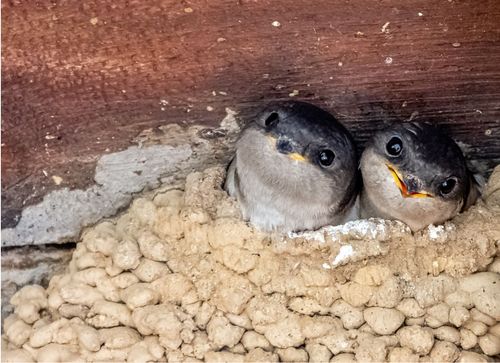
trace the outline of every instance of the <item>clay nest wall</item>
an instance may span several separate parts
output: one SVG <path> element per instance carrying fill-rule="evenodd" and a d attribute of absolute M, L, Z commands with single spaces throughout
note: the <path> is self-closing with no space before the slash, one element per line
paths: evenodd
<path fill-rule="evenodd" d="M 242 221 L 236 203 L 221 189 L 225 169 L 216 167 L 189 174 L 184 184 L 178 187 L 164 187 L 134 201 L 129 209 L 116 218 L 103 221 L 85 231 L 65 272 L 52 278 L 47 289 L 37 285 L 25 286 L 11 298 L 15 312 L 5 319 L 3 326 L 2 362 L 27 361 L 177 361 L 247 362 L 256 361 L 489 361 L 500 358 L 500 260 L 498 256 L 500 240 L 500 166 L 495 169 L 480 201 L 468 211 L 442 226 L 434 226 L 413 235 L 403 223 L 375 219 L 355 221 L 342 226 L 328 226 L 318 231 L 281 236 L 261 233 Z"/>

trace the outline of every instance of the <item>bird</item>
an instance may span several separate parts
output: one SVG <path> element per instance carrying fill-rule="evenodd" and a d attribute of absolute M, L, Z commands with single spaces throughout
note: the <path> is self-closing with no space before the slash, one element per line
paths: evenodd
<path fill-rule="evenodd" d="M 459 146 L 439 128 L 427 122 L 407 122 L 394 124 L 384 130 L 377 132 L 367 144 L 361 156 L 360 165 L 363 186 L 360 195 L 360 216 L 364 218 L 375 217 L 402 221 L 414 232 L 421 230 L 430 225 L 438 225 L 452 218 L 473 204 L 480 194 L 479 187 L 467 166 L 465 158 Z"/>
<path fill-rule="evenodd" d="M 359 179 L 358 162 L 355 145 L 352 137 L 345 127 L 330 113 L 310 103 L 298 101 L 272 102 L 244 127 L 236 143 L 236 152 L 228 168 L 225 184 L 226 191 L 237 200 L 244 219 L 263 231 L 288 232 L 297 232 L 316 229 L 329 224 L 340 224 L 358 217 L 354 206 L 359 187 Z"/>

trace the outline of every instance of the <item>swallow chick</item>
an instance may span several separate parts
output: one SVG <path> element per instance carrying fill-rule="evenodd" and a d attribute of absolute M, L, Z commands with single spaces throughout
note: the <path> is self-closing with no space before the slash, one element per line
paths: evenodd
<path fill-rule="evenodd" d="M 376 134 L 368 144 L 362 155 L 360 162 L 363 185 L 360 200 L 360 213 L 362 218 L 375 217 L 400 220 L 405 223 L 415 232 L 431 224 L 439 224 L 450 219 L 469 206 L 478 198 L 479 191 L 471 173 L 467 168 L 464 156 L 456 143 L 437 128 L 429 124 L 421 123 L 405 123 L 395 125 Z"/>
<path fill-rule="evenodd" d="M 311 104 L 303 102 L 285 102 L 268 105 L 242 132 L 236 145 L 236 154 L 229 167 L 225 188 L 239 203 L 244 219 L 263 230 L 285 232 L 308 230 L 316 229 L 327 224 L 339 224 L 354 218 L 350 214 L 357 195 L 357 159 L 353 140 L 348 131 L 329 113 Z"/>

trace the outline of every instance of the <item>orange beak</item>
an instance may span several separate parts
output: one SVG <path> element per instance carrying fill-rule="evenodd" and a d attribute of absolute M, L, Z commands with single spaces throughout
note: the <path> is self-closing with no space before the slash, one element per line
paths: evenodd
<path fill-rule="evenodd" d="M 404 183 L 403 178 L 394 166 L 387 164 L 387 166 L 393 178 L 403 197 L 406 198 L 410 197 L 411 198 L 420 198 L 433 197 L 431 194 L 425 191 L 419 191 L 415 192 L 413 191 L 409 191 L 407 185 Z"/>

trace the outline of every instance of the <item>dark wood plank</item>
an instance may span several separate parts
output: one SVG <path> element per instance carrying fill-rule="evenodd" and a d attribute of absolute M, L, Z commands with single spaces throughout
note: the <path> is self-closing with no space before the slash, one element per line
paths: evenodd
<path fill-rule="evenodd" d="M 172 122 L 214 125 L 223 117 L 225 106 L 237 109 L 245 119 L 269 100 L 288 99 L 295 89 L 300 99 L 311 101 L 335 113 L 353 132 L 360 144 L 385 122 L 416 117 L 420 120 L 430 119 L 446 126 L 455 138 L 469 145 L 469 157 L 490 167 L 500 159 L 500 2 L 494 0 L 464 1 L 402 0 L 368 1 L 363 0 L 273 1 L 224 0 L 196 1 L 30 1 L 10 0 L 2 3 L 2 114 L 2 216 L 3 226 L 14 225 L 21 208 L 39 200 L 48 191 L 64 186 L 81 188 L 91 184 L 96 160 L 104 153 L 125 149 L 141 130 Z M 56 186 L 50 175 L 62 175 L 63 184 Z"/>

